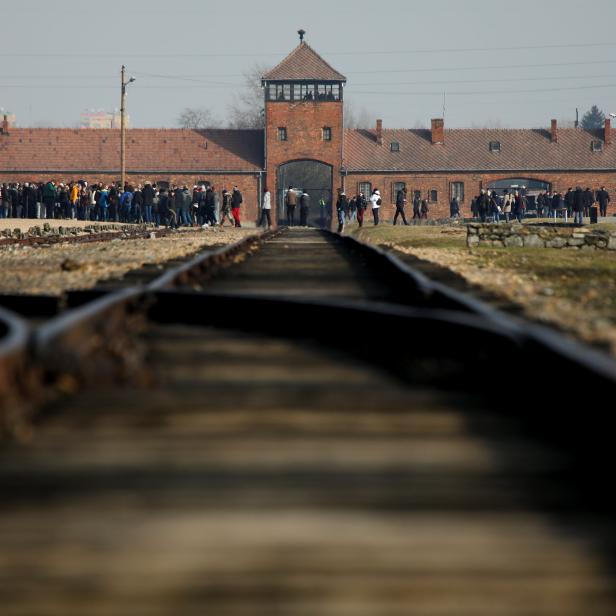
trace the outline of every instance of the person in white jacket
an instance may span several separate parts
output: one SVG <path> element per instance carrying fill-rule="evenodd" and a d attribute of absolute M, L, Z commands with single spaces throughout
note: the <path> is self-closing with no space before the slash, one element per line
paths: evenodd
<path fill-rule="evenodd" d="M 259 226 L 263 226 L 264 223 L 267 223 L 267 229 L 270 229 L 272 225 L 271 218 L 271 195 L 269 190 L 265 186 L 263 195 L 261 215 L 259 222 Z"/>
<path fill-rule="evenodd" d="M 378 189 L 379 188 L 375 188 L 372 193 L 370 199 L 374 221 L 375 226 L 379 224 L 379 212 L 380 206 L 382 202 L 380 193 Z"/>

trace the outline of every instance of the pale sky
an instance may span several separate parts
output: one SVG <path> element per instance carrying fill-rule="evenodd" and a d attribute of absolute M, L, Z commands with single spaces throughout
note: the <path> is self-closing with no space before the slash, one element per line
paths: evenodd
<path fill-rule="evenodd" d="M 258 63 L 275 65 L 298 44 L 297 29 L 307 30 L 306 41 L 349 80 L 345 95 L 358 112 L 363 108 L 373 117 L 382 117 L 385 127 L 408 128 L 429 124 L 430 117 L 442 117 L 444 91 L 446 127 L 497 126 L 508 127 L 548 127 L 551 118 L 573 121 L 576 106 L 582 113 L 595 103 L 605 112 L 616 111 L 616 39 L 614 35 L 616 4 L 615 0 L 406 0 L 268 0 L 260 3 L 243 0 L 47 0 L 2 1 L 0 108 L 16 113 L 18 126 L 78 126 L 80 113 L 91 108 L 112 111 L 119 106 L 119 73 L 122 62 L 137 80 L 128 90 L 128 110 L 134 127 L 174 127 L 184 107 L 207 107 L 224 123 L 227 107 L 243 86 L 242 73 Z"/>

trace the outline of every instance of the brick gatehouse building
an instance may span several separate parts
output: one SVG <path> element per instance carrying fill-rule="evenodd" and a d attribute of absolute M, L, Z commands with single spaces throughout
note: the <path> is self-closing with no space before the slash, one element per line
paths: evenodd
<path fill-rule="evenodd" d="M 543 190 L 564 191 L 571 186 L 616 189 L 616 151 L 609 119 L 602 130 L 559 129 L 554 119 L 549 129 L 445 129 L 443 119 L 432 119 L 430 130 L 384 128 L 379 120 L 373 129 L 343 129 L 343 95 L 346 78 L 334 69 L 304 41 L 262 79 L 265 102 L 265 130 L 130 129 L 127 133 L 127 177 L 132 184 L 147 181 L 193 185 L 206 180 L 219 190 L 237 185 L 244 194 L 244 219 L 256 220 L 262 187 L 268 186 L 274 197 L 277 220 L 284 220 L 284 191 L 290 184 L 311 194 L 311 223 L 319 221 L 318 200 L 326 200 L 329 220 L 336 190 L 342 186 L 348 195 L 378 187 L 383 197 L 382 217 L 392 218 L 397 189 L 405 185 L 411 198 L 416 193 L 429 200 L 431 217 L 448 217 L 450 199 L 454 194 L 460 198 L 463 213 L 468 215 L 471 198 L 483 188 L 501 188 L 525 185 L 529 192 Z M 120 130 L 116 129 L 12 129 L 5 120 L 0 136 L 0 182 L 85 179 L 92 182 L 114 183 L 119 177 Z"/>

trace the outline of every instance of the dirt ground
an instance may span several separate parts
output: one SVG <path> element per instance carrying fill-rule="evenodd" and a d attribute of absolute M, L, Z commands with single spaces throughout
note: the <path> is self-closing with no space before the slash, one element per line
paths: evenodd
<path fill-rule="evenodd" d="M 383 246 L 427 263 L 436 265 L 463 278 L 468 284 L 468 290 L 482 289 L 498 301 L 510 303 L 518 307 L 525 317 L 546 324 L 554 325 L 579 339 L 609 351 L 616 356 L 616 251 L 585 251 L 538 248 L 505 248 L 479 247 L 469 250 L 466 245 L 466 227 L 398 226 L 385 225 L 377 227 L 353 228 L 349 231 L 364 241 Z"/>
<path fill-rule="evenodd" d="M 60 244 L 42 247 L 24 246 L 0 246 L 0 293 L 22 294 L 31 295 L 36 294 L 59 295 L 66 290 L 92 288 L 98 280 L 119 277 L 129 271 L 147 264 L 159 263 L 193 254 L 204 248 L 232 243 L 248 235 L 256 234 L 256 229 L 224 228 L 181 230 L 170 236 L 155 239 L 117 240 L 84 244 Z"/>

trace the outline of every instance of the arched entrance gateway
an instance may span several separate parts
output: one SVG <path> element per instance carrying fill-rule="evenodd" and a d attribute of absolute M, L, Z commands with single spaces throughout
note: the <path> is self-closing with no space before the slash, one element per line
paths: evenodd
<path fill-rule="evenodd" d="M 331 224 L 332 210 L 333 170 L 332 166 L 315 160 L 298 160 L 279 165 L 277 172 L 277 223 L 283 225 L 287 224 L 287 214 L 285 206 L 286 195 L 290 185 L 297 191 L 299 197 L 300 191 L 306 192 L 310 198 L 310 206 L 308 222 L 309 226 L 329 228 Z M 299 198 L 296 217 L 296 221 L 299 220 Z M 319 205 L 323 201 L 325 206 Z"/>

